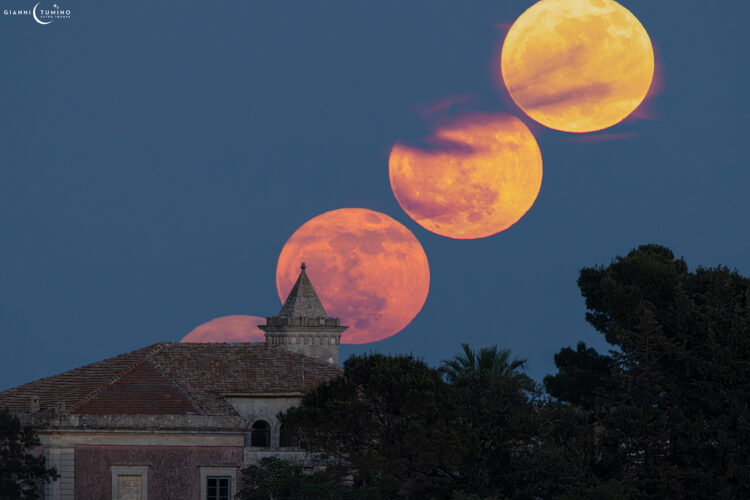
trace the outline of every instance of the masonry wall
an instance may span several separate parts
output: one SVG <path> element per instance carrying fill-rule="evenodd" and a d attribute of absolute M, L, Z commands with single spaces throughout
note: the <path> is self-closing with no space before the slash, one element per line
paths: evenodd
<path fill-rule="evenodd" d="M 136 466 L 148 466 L 148 498 L 163 500 L 200 500 L 200 467 L 242 467 L 243 447 L 137 446 L 75 446 L 75 498 L 79 500 L 98 500 L 112 498 L 112 485 L 111 466 L 131 465 Z"/>

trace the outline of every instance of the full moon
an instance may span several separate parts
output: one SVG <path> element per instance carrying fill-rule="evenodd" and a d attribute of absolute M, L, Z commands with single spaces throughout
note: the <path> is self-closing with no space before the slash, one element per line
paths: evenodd
<path fill-rule="evenodd" d="M 511 115 L 500 114 L 496 115 L 472 115 L 436 129 L 427 142 L 436 145 L 426 150 L 398 143 L 393 146 L 389 160 L 390 183 L 396 199 L 405 212 L 424 228 L 440 235 L 458 239 L 472 239 L 490 236 L 506 229 L 519 220 L 532 206 L 540 190 L 542 178 L 542 157 L 535 138 L 521 120 Z"/>
<path fill-rule="evenodd" d="M 277 263 L 276 280 L 279 297 L 283 303 L 298 277 L 300 264 L 303 260 L 307 266 L 306 271 L 328 315 L 341 318 L 341 324 L 349 327 L 342 335 L 341 343 L 358 344 L 378 341 L 396 334 L 408 325 L 421 309 L 428 295 L 430 275 L 427 257 L 420 243 L 407 228 L 387 215 L 371 210 L 356 208 L 345 208 L 324 213 L 308 221 L 293 233 L 282 249 Z"/>
<path fill-rule="evenodd" d="M 550 128 L 563 131 L 584 133 L 604 129 L 620 122 L 638 107 L 648 92 L 654 73 L 654 54 L 649 36 L 637 18 L 624 7 L 612 0 L 541 0 L 524 12 L 511 27 L 504 41 L 501 56 L 501 70 L 504 81 L 513 100 L 529 117 Z"/>
<path fill-rule="evenodd" d="M 220 342 L 225 343 L 264 342 L 265 340 L 264 332 L 256 326 L 261 325 L 266 323 L 266 319 L 261 317 L 246 315 L 231 315 L 216 318 L 212 320 L 202 324 L 195 328 L 182 339 L 181 342 L 204 343 Z"/>

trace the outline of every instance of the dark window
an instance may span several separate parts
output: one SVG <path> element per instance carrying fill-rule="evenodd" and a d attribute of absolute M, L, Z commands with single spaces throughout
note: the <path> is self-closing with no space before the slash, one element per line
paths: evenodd
<path fill-rule="evenodd" d="M 251 434 L 251 447 L 270 447 L 270 427 L 268 423 L 262 420 L 259 420 L 254 423 L 252 427 Z"/>
<path fill-rule="evenodd" d="M 207 479 L 207 500 L 230 500 L 230 477 L 223 477 L 209 476 Z"/>
<path fill-rule="evenodd" d="M 286 430 L 283 424 L 280 429 L 279 444 L 280 447 L 297 447 L 297 441 L 296 436 L 293 435 Z"/>

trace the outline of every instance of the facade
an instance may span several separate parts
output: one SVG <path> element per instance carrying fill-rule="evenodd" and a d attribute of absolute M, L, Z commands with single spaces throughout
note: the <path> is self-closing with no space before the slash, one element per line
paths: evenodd
<path fill-rule="evenodd" d="M 296 447 L 293 437 L 286 433 L 277 419 L 278 413 L 298 404 L 307 389 L 343 373 L 337 363 L 341 327 L 337 318 L 328 318 L 303 268 L 299 278 L 278 316 L 267 318 L 265 343 L 221 344 L 160 343 L 1 392 L 0 407 L 8 406 L 23 422 L 36 424 L 48 464 L 56 467 L 62 478 L 45 486 L 44 499 L 193 500 L 230 500 L 236 492 L 240 469 L 270 455 L 305 463 L 310 458 Z"/>

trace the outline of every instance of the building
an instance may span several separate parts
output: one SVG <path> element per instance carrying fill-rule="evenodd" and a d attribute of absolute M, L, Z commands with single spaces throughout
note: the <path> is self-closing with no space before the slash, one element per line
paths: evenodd
<path fill-rule="evenodd" d="M 297 404 L 306 390 L 343 372 L 338 365 L 339 339 L 344 328 L 337 318 L 328 318 L 302 265 L 301 273 L 278 316 L 267 318 L 265 343 L 224 344 L 195 344 L 163 342 L 0 392 L 0 407 L 8 407 L 25 422 L 37 424 L 47 464 L 56 467 L 62 478 L 45 486 L 44 499 L 113 500 L 230 500 L 236 491 L 240 469 L 270 455 L 301 461 L 308 459 L 276 419 L 279 412 Z"/>

